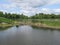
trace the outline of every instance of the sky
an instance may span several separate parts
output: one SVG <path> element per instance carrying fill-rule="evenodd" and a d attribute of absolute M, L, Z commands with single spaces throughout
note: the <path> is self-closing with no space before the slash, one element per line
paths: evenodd
<path fill-rule="evenodd" d="M 49 14 L 53 13 L 56 14 L 60 14 L 60 0 L 0 0 L 0 11 L 1 11 L 9 13 L 13 13 L 22 14 L 22 13 L 28 16 L 31 16 L 37 13 L 42 13 Z"/>

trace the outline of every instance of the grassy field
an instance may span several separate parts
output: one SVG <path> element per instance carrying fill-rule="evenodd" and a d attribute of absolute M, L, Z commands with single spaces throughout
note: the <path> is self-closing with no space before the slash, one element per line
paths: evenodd
<path fill-rule="evenodd" d="M 10 27 L 15 25 L 19 25 L 19 21 L 15 20 L 8 19 L 3 17 L 0 17 L 0 27 L 6 28 L 4 27 Z"/>
<path fill-rule="evenodd" d="M 4 27 L 2 28 L 12 26 L 13 20 L 1 17 L 0 18 L 0 27 Z"/>
<path fill-rule="evenodd" d="M 5 18 L 1 17 L 0 18 L 0 23 L 4 22 L 5 23 L 11 23 L 14 22 L 10 19 Z"/>
<path fill-rule="evenodd" d="M 37 20 L 32 20 L 33 23 L 38 23 L 45 24 L 49 26 L 56 26 L 60 27 L 60 19 L 35 19 Z"/>
<path fill-rule="evenodd" d="M 45 24 L 49 26 L 59 26 L 60 28 L 60 21 L 43 21 L 43 24 Z"/>

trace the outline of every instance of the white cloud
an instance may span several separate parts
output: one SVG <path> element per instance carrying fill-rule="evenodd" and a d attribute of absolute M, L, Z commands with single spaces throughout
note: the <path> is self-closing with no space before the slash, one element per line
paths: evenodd
<path fill-rule="evenodd" d="M 41 13 L 49 14 L 53 13 L 54 14 L 60 14 L 60 8 L 58 9 L 52 9 L 46 8 L 42 8 L 41 11 Z"/>
<path fill-rule="evenodd" d="M 60 9 L 54 9 L 55 12 L 60 12 Z"/>
<path fill-rule="evenodd" d="M 7 4 L 0 4 L 0 8 L 3 8 L 7 10 L 7 12 L 14 12 L 15 10 L 15 13 L 24 13 L 25 15 L 29 15 L 29 16 L 34 14 L 37 13 L 43 12 L 44 13 L 50 13 L 54 12 L 52 13 L 56 12 L 60 12 L 60 9 L 55 9 L 43 8 L 41 9 L 36 7 L 40 7 L 46 5 L 51 5 L 56 3 L 60 3 L 60 0 L 7 0 L 6 1 L 11 3 L 9 4 L 5 3 Z M 16 12 L 16 10 L 17 10 L 17 11 Z"/>
<path fill-rule="evenodd" d="M 24 3 L 26 6 L 28 4 L 30 6 L 41 6 L 49 4 L 60 3 L 60 0 L 8 0 L 9 2 L 20 3 L 18 4 Z"/>

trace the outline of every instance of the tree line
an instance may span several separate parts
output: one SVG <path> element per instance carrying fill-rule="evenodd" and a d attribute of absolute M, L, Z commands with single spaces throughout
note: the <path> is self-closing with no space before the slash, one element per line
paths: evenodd
<path fill-rule="evenodd" d="M 6 13 L 4 13 L 0 11 L 0 17 L 2 17 L 15 20 L 16 19 L 27 19 L 28 17 L 29 16 L 25 16 L 24 14 L 16 14 L 12 13 L 14 14 L 8 13 L 4 12 Z"/>
<path fill-rule="evenodd" d="M 46 14 L 42 13 L 36 14 L 32 16 L 29 17 L 24 15 L 25 14 L 16 14 L 12 13 L 14 14 L 8 13 L 4 12 L 6 13 L 4 13 L 0 11 L 0 17 L 2 17 L 15 20 L 16 19 L 60 19 L 60 14 L 55 15 L 57 14 Z"/>
<path fill-rule="evenodd" d="M 38 13 L 40 14 L 36 14 L 30 17 L 32 19 L 60 19 L 60 14 L 55 15 L 57 14 L 48 14 Z"/>

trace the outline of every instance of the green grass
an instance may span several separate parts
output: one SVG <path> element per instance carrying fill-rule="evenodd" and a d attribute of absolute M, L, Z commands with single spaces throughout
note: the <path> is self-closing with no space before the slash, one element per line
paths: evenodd
<path fill-rule="evenodd" d="M 5 23 L 11 23 L 14 22 L 10 19 L 5 18 L 1 17 L 0 18 L 0 23 L 4 22 Z"/>
<path fill-rule="evenodd" d="M 36 19 L 38 20 L 33 20 L 32 22 L 45 24 L 49 26 L 55 26 L 60 27 L 60 19 Z"/>
<path fill-rule="evenodd" d="M 19 20 L 19 21 L 29 23 L 27 22 L 31 22 L 34 23 L 32 22 L 36 23 L 34 22 L 39 23 L 45 24 L 49 26 L 55 26 L 60 27 L 60 19 L 43 19 L 45 20 L 39 19 L 38 20 L 32 19 L 34 20 L 30 19 L 32 20 L 21 20 L 23 21 Z M 11 23 L 16 21 L 9 19 L 1 17 L 0 18 L 0 22 Z M 18 24 L 19 24 L 17 20 L 16 20 Z"/>
<path fill-rule="evenodd" d="M 60 21 L 43 21 L 43 23 L 48 25 L 51 26 L 60 26 Z"/>

